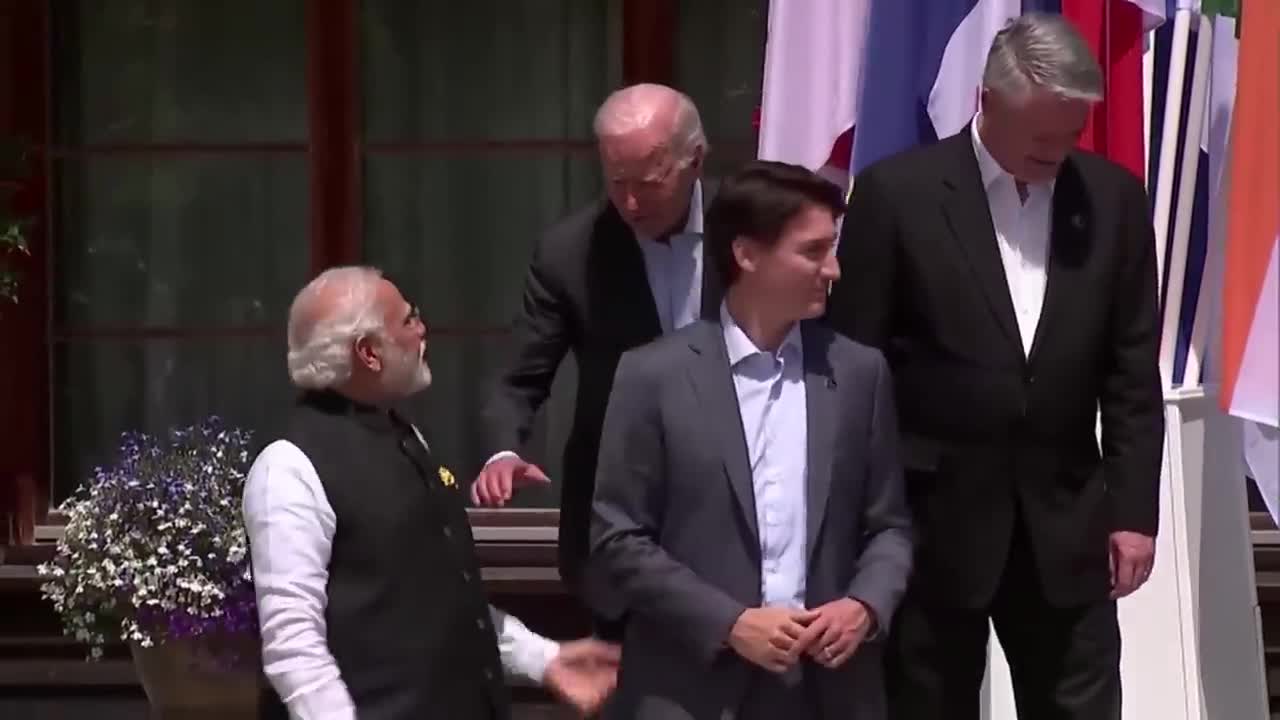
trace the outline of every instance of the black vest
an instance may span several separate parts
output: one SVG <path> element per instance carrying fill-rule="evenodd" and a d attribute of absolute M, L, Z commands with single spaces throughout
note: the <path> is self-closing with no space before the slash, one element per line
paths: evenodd
<path fill-rule="evenodd" d="M 504 720 L 509 717 L 509 701 L 461 487 L 445 485 L 439 466 L 408 423 L 395 413 L 356 404 L 332 392 L 308 392 L 299 400 L 284 438 L 297 446 L 313 463 L 337 520 L 329 567 L 326 616 L 328 645 L 362 720 L 414 720 L 432 718 Z"/>

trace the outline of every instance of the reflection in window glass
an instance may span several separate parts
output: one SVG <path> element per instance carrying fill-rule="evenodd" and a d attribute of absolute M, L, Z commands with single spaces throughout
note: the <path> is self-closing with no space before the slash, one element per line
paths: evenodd
<path fill-rule="evenodd" d="M 238 425 L 266 435 L 276 431 L 291 394 L 284 372 L 283 327 L 287 304 L 308 273 L 308 212 L 306 67 L 303 0 L 230 0 L 216 3 L 84 0 L 54 4 L 54 92 L 56 109 L 55 218 L 53 244 L 53 446 L 55 499 L 65 498 L 95 465 L 111 461 L 121 431 L 138 430 L 157 433 L 219 413 Z M 263 143 L 279 146 L 261 153 Z M 208 339 L 175 338 L 185 334 Z"/>
<path fill-rule="evenodd" d="M 679 3 L 679 24 L 676 39 L 675 82 L 698 106 L 712 150 L 708 160 L 708 174 L 727 175 L 755 156 L 757 135 L 754 120 L 760 99 L 768 10 L 765 0 L 700 0 Z"/>
<path fill-rule="evenodd" d="M 620 3 L 615 0 L 479 0 L 461 3 L 422 3 L 415 0 L 368 0 L 362 4 L 365 136 L 371 149 L 365 159 L 365 260 L 388 269 L 421 306 L 429 327 L 446 328 L 427 340 L 435 384 L 413 407 L 442 461 L 468 483 L 488 455 L 478 420 L 485 395 L 509 357 L 505 328 L 518 310 L 525 272 L 538 236 L 552 223 L 598 196 L 602 188 L 590 126 L 597 104 L 620 83 Z M 557 479 L 574 380 L 572 364 L 566 362 L 525 454 Z M 516 505 L 556 505 L 557 488 L 518 495 Z"/>

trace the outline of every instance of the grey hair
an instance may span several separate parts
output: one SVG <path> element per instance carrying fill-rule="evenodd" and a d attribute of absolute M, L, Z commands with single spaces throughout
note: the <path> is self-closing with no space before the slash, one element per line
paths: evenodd
<path fill-rule="evenodd" d="M 311 281 L 296 295 L 289 312 L 287 335 L 288 352 L 287 359 L 290 380 L 298 387 L 310 389 L 327 389 L 345 382 L 352 373 L 352 344 L 359 339 L 384 331 L 384 319 L 377 307 L 377 291 L 382 272 L 375 268 L 363 266 L 343 266 L 328 269 Z"/>
<path fill-rule="evenodd" d="M 613 92 L 601 105 L 594 118 L 593 131 L 598 139 L 625 134 L 650 126 L 661 113 L 674 105 L 672 117 L 671 134 L 667 149 L 682 165 L 691 162 L 696 152 L 707 150 L 707 143 L 699 113 L 694 103 L 687 95 L 664 85 L 649 83 L 643 83 L 626 87 Z"/>
<path fill-rule="evenodd" d="M 983 86 L 1012 99 L 1024 97 L 1036 86 L 1063 98 L 1096 102 L 1104 97 L 1103 73 L 1085 40 L 1067 19 L 1057 14 L 1031 12 L 1017 17 L 995 35 L 987 58 L 983 78 Z"/>

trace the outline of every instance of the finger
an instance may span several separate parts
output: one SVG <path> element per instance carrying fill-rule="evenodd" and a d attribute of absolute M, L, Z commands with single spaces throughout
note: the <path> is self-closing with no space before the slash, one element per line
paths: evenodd
<path fill-rule="evenodd" d="M 831 663 L 830 668 L 835 669 L 840 667 L 848 661 L 856 651 L 861 643 L 850 641 L 844 649 L 837 653 Z"/>
<path fill-rule="evenodd" d="M 493 491 L 499 501 L 504 502 L 510 499 L 512 494 L 512 489 L 515 482 L 516 469 L 512 467 L 504 467 L 495 473 L 495 479 Z"/>
<path fill-rule="evenodd" d="M 801 609 L 792 611 L 789 620 L 806 626 L 823 616 L 822 611 L 817 609 Z"/>
<path fill-rule="evenodd" d="M 487 472 L 481 474 L 472 485 L 472 494 L 473 502 L 479 505 L 488 506 L 492 505 L 495 500 L 492 490 L 492 474 Z"/>
<path fill-rule="evenodd" d="M 803 632 L 797 640 L 796 654 L 806 653 L 813 656 L 821 644 L 818 640 L 829 630 L 830 622 L 825 619 L 820 619 L 803 628 Z"/>
<path fill-rule="evenodd" d="M 839 640 L 841 635 L 840 628 L 833 624 L 823 633 L 821 638 L 817 641 L 816 648 L 823 649 L 835 646 Z"/>
<path fill-rule="evenodd" d="M 790 652 L 795 644 L 795 639 L 780 630 L 773 632 L 769 639 L 769 644 L 771 648 L 785 654 Z"/>
<path fill-rule="evenodd" d="M 620 664 L 621 658 L 621 648 L 618 644 L 599 642 L 593 642 L 594 654 L 597 661 L 604 664 L 615 665 Z"/>
<path fill-rule="evenodd" d="M 1109 548 L 1108 556 L 1109 565 L 1110 585 L 1114 588 L 1117 582 L 1116 563 L 1116 550 L 1114 545 Z"/>
<path fill-rule="evenodd" d="M 1135 587 L 1137 565 L 1132 558 L 1128 558 L 1122 555 L 1117 560 L 1117 581 L 1116 586 L 1122 597 L 1132 592 Z"/>
<path fill-rule="evenodd" d="M 793 621 L 788 620 L 779 625 L 779 629 L 790 638 L 797 639 L 802 638 L 807 630 L 806 626 Z"/>
<path fill-rule="evenodd" d="M 542 469 L 537 466 L 529 463 L 525 468 L 524 476 L 526 480 L 532 481 L 543 484 L 550 484 L 551 480 Z"/>
<path fill-rule="evenodd" d="M 784 673 L 793 664 L 787 658 L 785 654 L 777 654 L 770 657 L 766 665 L 766 669 L 778 674 Z"/>

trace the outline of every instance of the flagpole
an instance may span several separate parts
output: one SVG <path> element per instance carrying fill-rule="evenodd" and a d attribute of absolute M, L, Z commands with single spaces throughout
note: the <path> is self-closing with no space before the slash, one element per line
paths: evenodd
<path fill-rule="evenodd" d="M 1157 282 L 1164 300 L 1162 305 L 1166 310 L 1173 299 L 1164 293 L 1165 261 L 1168 248 L 1169 226 L 1173 196 L 1173 180 L 1176 167 L 1176 149 L 1179 137 L 1181 100 L 1185 81 L 1186 59 L 1190 28 L 1190 10 L 1178 9 L 1175 14 L 1170 57 L 1170 64 L 1160 147 L 1160 163 L 1157 175 L 1153 219 L 1156 242 Z M 1171 377 L 1162 369 L 1161 376 L 1165 389 L 1170 388 Z"/>
<path fill-rule="evenodd" d="M 1186 268 L 1199 160 L 1199 149 L 1207 104 L 1207 89 L 1212 46 L 1212 24 L 1202 15 L 1197 14 L 1193 19 L 1196 24 L 1197 44 L 1192 71 L 1190 97 L 1182 146 L 1182 165 L 1175 212 L 1173 239 L 1168 259 L 1168 285 L 1166 289 L 1159 360 L 1161 376 L 1166 379 L 1166 387 L 1185 384 L 1187 375 L 1180 378 L 1172 377 L 1183 305 L 1182 297 L 1186 279 Z"/>
<path fill-rule="evenodd" d="M 1155 31 L 1151 30 L 1144 33 L 1143 72 L 1143 106 L 1144 130 L 1143 137 L 1144 159 L 1143 168 L 1145 181 L 1149 188 L 1151 178 L 1146 176 L 1150 175 L 1151 136 L 1155 56 Z"/>

